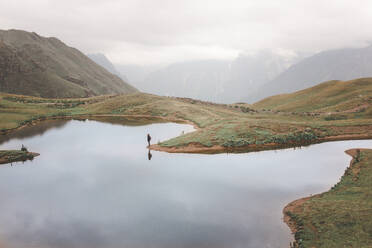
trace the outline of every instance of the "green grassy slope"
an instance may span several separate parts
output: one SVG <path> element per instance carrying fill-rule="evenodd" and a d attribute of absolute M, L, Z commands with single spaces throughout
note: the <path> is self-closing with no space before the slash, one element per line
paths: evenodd
<path fill-rule="evenodd" d="M 237 148 L 246 151 L 308 144 L 333 139 L 367 138 L 372 137 L 371 118 L 367 111 L 352 110 L 346 113 L 342 113 L 342 118 L 323 114 L 313 115 L 308 114 L 271 111 L 257 109 L 253 110 L 251 105 L 237 104 L 232 105 L 216 104 L 183 98 L 163 97 L 140 93 L 133 94 L 106 96 L 90 98 L 70 99 L 47 99 L 12 95 L 0 94 L 0 130 L 14 128 L 21 125 L 28 124 L 36 120 L 61 116 L 101 115 L 130 116 L 151 116 L 171 120 L 182 120 L 190 122 L 199 127 L 197 131 L 183 135 L 158 144 L 163 147 L 181 148 L 193 145 L 209 148 L 221 147 L 220 152 L 224 149 Z M 352 104 L 365 105 L 364 98 L 356 98 L 360 100 Z M 335 104 L 331 106 L 335 111 L 342 105 L 334 100 Z M 327 84 L 322 85 L 325 90 L 332 91 L 333 84 L 331 83 L 328 90 Z M 366 89 L 363 93 L 369 93 L 366 97 L 370 97 L 370 93 Z M 339 94 L 334 94 L 335 100 Z M 333 97 L 328 97 L 329 101 Z"/>
<path fill-rule="evenodd" d="M 69 47 L 59 40 L 55 38 L 47 38 L 39 36 L 35 33 L 31 33 L 19 30 L 0 30 L 0 91 L 9 93 L 58 98 L 69 97 L 82 97 L 106 94 L 133 93 L 137 91 L 134 87 L 126 83 L 100 66 L 76 49 Z"/>
<path fill-rule="evenodd" d="M 345 111 L 358 108 L 363 111 L 371 111 L 372 97 L 372 78 L 364 78 L 359 79 L 343 82 L 345 81 L 331 81 L 322 83 L 314 87 L 289 94 L 278 95 L 264 99 L 254 104 L 253 107 L 261 109 L 268 109 L 284 111 L 305 112 L 322 112 Z"/>
<path fill-rule="evenodd" d="M 363 248 L 372 247 L 372 202 L 372 150 L 361 150 L 359 157 L 354 149 L 353 153 L 354 157 L 352 164 L 346 171 L 340 182 L 333 187 L 330 191 L 313 197 L 298 206 L 288 213 L 296 223 L 297 227 L 297 231 L 295 235 L 297 242 L 297 247 L 337 248 L 344 247 L 348 247 Z"/>

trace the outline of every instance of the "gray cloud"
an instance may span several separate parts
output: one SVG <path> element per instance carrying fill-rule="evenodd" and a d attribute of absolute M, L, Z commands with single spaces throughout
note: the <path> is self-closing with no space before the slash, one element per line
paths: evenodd
<path fill-rule="evenodd" d="M 372 2 L 367 0 L 346 0 L 316 1 L 304 0 L 297 1 L 289 0 L 259 0 L 255 1 L 239 0 L 159 0 L 155 1 L 147 0 L 67 0 L 63 1 L 51 0 L 14 0 L 10 1 L 0 0 L 0 28 L 5 29 L 14 28 L 37 32 L 45 36 L 55 36 L 86 53 L 103 52 L 116 63 L 131 64 L 143 64 L 166 63 L 195 59 L 230 59 L 242 52 L 252 52 L 267 48 L 275 50 L 314 52 L 333 48 L 363 46 L 372 39 L 370 28 L 372 21 Z"/>

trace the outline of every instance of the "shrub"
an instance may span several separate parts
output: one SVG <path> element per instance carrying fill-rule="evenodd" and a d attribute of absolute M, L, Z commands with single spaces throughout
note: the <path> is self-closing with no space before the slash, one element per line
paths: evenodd
<path fill-rule="evenodd" d="M 344 120 L 349 118 L 345 115 L 330 115 L 328 117 L 327 115 L 324 119 L 327 121 L 336 120 Z"/>

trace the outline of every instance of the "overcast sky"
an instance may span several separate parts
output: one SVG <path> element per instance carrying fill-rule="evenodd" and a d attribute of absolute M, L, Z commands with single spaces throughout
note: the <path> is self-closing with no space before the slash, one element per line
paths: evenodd
<path fill-rule="evenodd" d="M 34 31 L 43 36 L 54 36 L 86 53 L 94 53 L 101 52 L 107 55 L 113 62 L 123 64 L 165 64 L 179 61 L 199 59 L 232 59 L 241 53 L 250 53 L 263 49 L 272 49 L 276 51 L 287 52 L 297 51 L 312 52 L 328 49 L 344 47 L 358 47 L 368 45 L 372 39 L 372 0 L 310 0 L 306 1 L 298 0 L 62 0 L 0 0 L 0 29 L 14 28 Z"/>

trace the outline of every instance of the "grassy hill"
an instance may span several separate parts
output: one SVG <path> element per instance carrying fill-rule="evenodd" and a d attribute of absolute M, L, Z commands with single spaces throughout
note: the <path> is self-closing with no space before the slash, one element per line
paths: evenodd
<path fill-rule="evenodd" d="M 263 109 L 267 109 L 283 111 L 304 112 L 336 112 L 349 111 L 354 110 L 367 111 L 371 114 L 372 95 L 372 78 L 364 78 L 348 81 L 328 81 L 307 89 L 295 92 L 296 93 L 278 95 L 266 98 L 254 104 L 253 107 Z"/>
<path fill-rule="evenodd" d="M 369 79 L 360 79 L 355 81 L 345 82 L 328 82 L 311 89 L 288 95 L 283 95 L 267 99 L 254 105 L 240 104 L 217 104 L 185 98 L 164 97 L 141 93 L 84 98 L 68 99 L 48 99 L 5 94 L 0 95 L 0 128 L 5 132 L 9 129 L 15 128 L 49 118 L 75 117 L 92 118 L 96 116 L 154 117 L 170 121 L 181 121 L 190 123 L 197 127 L 197 131 L 180 136 L 153 146 L 152 148 L 172 152 L 204 152 L 249 151 L 297 146 L 332 140 L 368 138 L 372 137 L 371 95 Z M 317 99 L 318 104 L 309 105 L 309 99 Z M 333 111 L 332 113 L 326 112 L 302 112 L 306 111 Z"/>
<path fill-rule="evenodd" d="M 83 97 L 107 94 L 134 93 L 138 90 L 126 83 L 100 66 L 76 49 L 68 46 L 56 38 L 48 38 L 42 37 L 37 34 L 19 30 L 0 30 L 0 91 L 10 93 L 36 96 L 57 98 L 76 97 Z"/>

